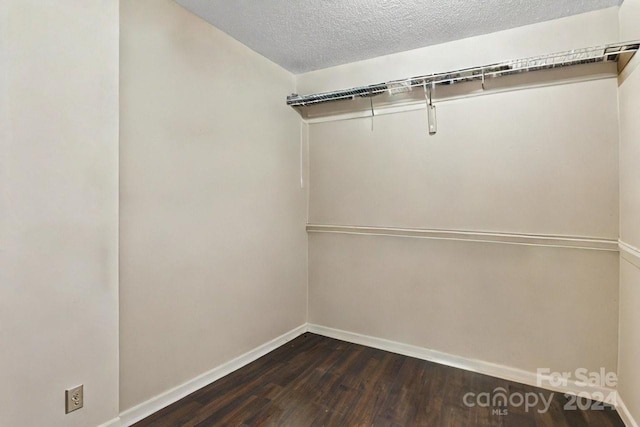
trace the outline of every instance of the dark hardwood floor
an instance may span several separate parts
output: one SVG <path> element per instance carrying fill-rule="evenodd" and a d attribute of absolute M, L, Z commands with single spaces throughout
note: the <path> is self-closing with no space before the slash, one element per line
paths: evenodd
<path fill-rule="evenodd" d="M 207 386 L 137 423 L 134 427 L 205 426 L 388 426 L 512 426 L 517 427 L 540 426 L 624 426 L 614 409 L 605 406 L 602 410 L 562 410 L 567 401 L 564 395 L 516 383 L 312 334 L 306 333 L 241 369 Z M 545 406 L 541 403 L 528 410 L 518 403 L 504 407 L 466 406 L 463 399 L 466 393 L 493 393 L 497 387 L 505 388 L 507 396 L 517 393 L 542 393 L 546 400 L 553 395 L 548 412 L 539 413 Z"/>

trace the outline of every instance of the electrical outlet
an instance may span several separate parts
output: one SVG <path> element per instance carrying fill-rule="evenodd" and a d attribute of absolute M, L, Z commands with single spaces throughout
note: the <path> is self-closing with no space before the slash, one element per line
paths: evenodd
<path fill-rule="evenodd" d="M 83 407 L 83 385 L 81 385 L 65 390 L 65 413 L 69 413 L 79 409 Z"/>

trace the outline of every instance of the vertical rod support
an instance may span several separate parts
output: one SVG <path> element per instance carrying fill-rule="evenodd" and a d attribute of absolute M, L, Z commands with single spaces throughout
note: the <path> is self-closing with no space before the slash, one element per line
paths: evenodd
<path fill-rule="evenodd" d="M 435 88 L 435 82 L 432 82 L 430 86 L 427 86 L 426 81 L 423 81 L 423 86 L 425 93 L 425 97 L 427 104 L 427 115 L 429 135 L 435 135 L 437 131 L 437 127 L 436 108 L 432 101 L 432 92 Z"/>

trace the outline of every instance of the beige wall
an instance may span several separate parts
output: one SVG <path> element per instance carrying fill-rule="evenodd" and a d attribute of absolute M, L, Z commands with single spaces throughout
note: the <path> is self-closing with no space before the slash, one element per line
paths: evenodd
<path fill-rule="evenodd" d="M 369 119 L 349 120 L 312 124 L 310 128 L 310 223 L 485 231 L 595 237 L 618 239 L 618 165 L 617 144 L 618 132 L 616 79 L 603 80 L 496 94 L 437 104 L 438 132 L 435 136 L 428 136 L 425 110 L 375 116 L 373 133 Z"/>
<path fill-rule="evenodd" d="M 636 249 L 640 248 L 640 71 L 638 67 L 640 57 L 636 57 L 624 74 L 626 79 L 620 79 L 619 94 L 620 128 L 620 241 Z M 640 369 L 638 363 L 640 356 L 640 258 L 623 252 L 620 262 L 620 279 L 619 386 L 619 392 L 625 404 L 637 422 L 640 422 Z M 620 40 L 640 39 L 640 0 L 625 0 L 620 10 Z"/>
<path fill-rule="evenodd" d="M 310 234 L 310 323 L 327 326 L 535 372 L 537 368 L 549 367 L 555 370 L 572 371 L 578 366 L 597 371 L 601 367 L 616 371 L 617 286 L 618 257 L 616 252 L 412 238 L 337 234 Z"/>
<path fill-rule="evenodd" d="M 608 79 L 475 97 L 438 104 L 438 135 L 429 138 L 424 110 L 376 116 L 372 133 L 370 118 L 310 124 L 310 223 L 326 224 L 443 229 L 618 239 L 618 129 L 616 80 Z M 543 366 L 557 370 L 617 368 L 618 255 L 614 252 L 363 235 L 311 234 L 309 242 L 309 322 L 374 336 L 531 371 Z M 615 8 L 310 73 L 298 77 L 298 93 L 334 89 L 525 56 L 616 41 L 618 20 Z"/>
<path fill-rule="evenodd" d="M 0 2 L 0 169 L 0 365 L 0 425 L 34 427 L 47 426 L 82 427 L 98 425 L 118 416 L 118 269 L 117 261 L 118 181 L 118 2 L 114 0 L 83 2 L 75 1 L 9 0 Z M 85 407 L 69 415 L 64 415 L 64 389 L 84 383 Z"/>
<path fill-rule="evenodd" d="M 285 95 L 295 90 L 293 76 L 178 6 L 172 0 L 130 0 L 121 2 L 121 324 L 121 410 L 125 410 L 193 378 L 306 322 L 306 189 L 300 189 L 299 117 L 285 105 Z"/>
<path fill-rule="evenodd" d="M 640 262 L 632 263 L 621 257 L 620 264 L 620 309 L 619 352 L 618 371 L 619 379 L 618 388 L 620 395 L 626 406 L 636 421 L 640 420 L 640 374 L 638 364 L 640 357 L 640 312 L 638 308 L 640 304 Z"/>
<path fill-rule="evenodd" d="M 637 248 L 640 247 L 640 196 L 640 138 L 640 122 L 639 118 L 640 104 L 640 73 L 637 67 L 640 62 L 640 58 L 636 57 L 629 65 L 629 70 L 625 70 L 625 74 L 629 73 L 627 78 L 620 82 L 619 91 L 620 127 L 620 236 L 621 240 Z M 621 10 L 621 23 L 624 23 L 630 13 L 635 13 L 632 29 L 621 25 L 621 39 L 640 39 L 640 27 L 637 25 L 640 19 L 640 0 L 627 0 Z"/>

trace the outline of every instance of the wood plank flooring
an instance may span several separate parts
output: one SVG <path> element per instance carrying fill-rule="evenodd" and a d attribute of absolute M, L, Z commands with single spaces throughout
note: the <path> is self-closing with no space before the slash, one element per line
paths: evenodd
<path fill-rule="evenodd" d="M 306 333 L 241 369 L 207 386 L 137 423 L 136 427 L 272 426 L 385 426 L 389 427 L 416 426 L 497 426 L 502 427 L 557 426 L 572 426 L 625 427 L 615 410 L 609 407 L 598 410 L 562 410 L 568 400 L 561 394 L 367 347 Z M 466 393 L 492 392 L 498 387 L 504 388 L 508 393 L 542 393 L 547 400 L 553 394 L 549 411 L 540 414 L 541 404 L 526 411 L 524 406 L 488 407 L 467 407 L 462 400 Z M 493 410 L 507 411 L 503 416 Z"/>

